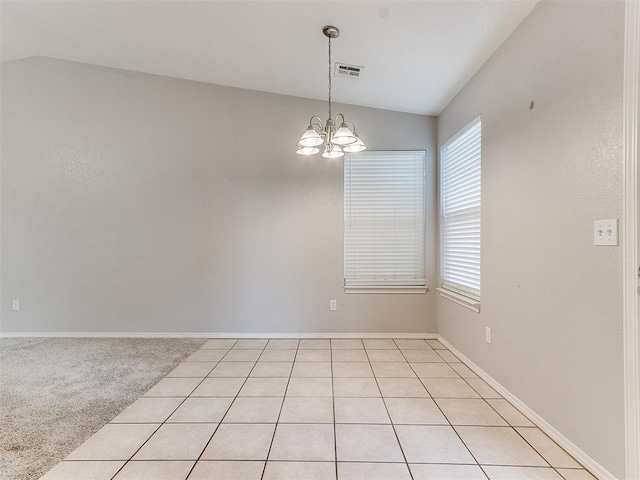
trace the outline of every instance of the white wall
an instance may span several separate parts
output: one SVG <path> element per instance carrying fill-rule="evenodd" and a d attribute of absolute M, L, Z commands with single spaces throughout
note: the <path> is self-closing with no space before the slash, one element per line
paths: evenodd
<path fill-rule="evenodd" d="M 542 1 L 438 117 L 438 145 L 442 144 L 477 115 L 482 114 L 483 143 L 482 216 L 482 309 L 479 315 L 442 298 L 438 298 L 438 330 L 440 334 L 560 431 L 566 437 L 616 476 L 623 478 L 624 456 L 622 326 L 622 248 L 593 246 L 593 220 L 622 217 L 622 94 L 624 2 L 564 2 Z M 485 325 L 492 328 L 493 345 L 484 343 Z M 530 101 L 535 100 L 535 109 L 529 110 Z"/>
<path fill-rule="evenodd" d="M 435 332 L 435 295 L 347 295 L 343 294 L 342 162 L 295 156 L 295 144 L 313 114 L 325 115 L 326 103 L 41 58 L 34 58 L 2 64 L 2 332 L 77 332 Z M 427 281 L 433 287 L 435 280 L 435 118 L 344 105 L 342 109 L 372 149 L 425 149 L 427 153 Z M 20 312 L 11 311 L 11 299 L 21 299 Z M 338 299 L 338 312 L 329 312 L 329 299 Z"/>

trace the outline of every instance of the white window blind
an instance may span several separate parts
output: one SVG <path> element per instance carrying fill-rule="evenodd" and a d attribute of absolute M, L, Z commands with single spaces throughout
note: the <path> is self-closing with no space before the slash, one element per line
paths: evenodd
<path fill-rule="evenodd" d="M 379 151 L 345 155 L 344 167 L 345 287 L 425 287 L 425 151 Z"/>
<path fill-rule="evenodd" d="M 480 300 L 481 250 L 481 120 L 479 116 L 441 148 L 441 202 L 442 216 L 441 239 L 441 265 L 442 287 L 478 300 Z"/>

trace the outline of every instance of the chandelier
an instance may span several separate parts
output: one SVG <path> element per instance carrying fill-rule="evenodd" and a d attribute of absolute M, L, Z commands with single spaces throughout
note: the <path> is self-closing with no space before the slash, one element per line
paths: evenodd
<path fill-rule="evenodd" d="M 328 104 L 329 116 L 323 127 L 321 118 L 317 116 L 311 117 L 309 125 L 298 143 L 297 154 L 304 155 L 312 155 L 320 152 L 320 146 L 324 145 L 323 157 L 332 159 L 342 157 L 345 153 L 356 153 L 367 149 L 364 143 L 358 136 L 353 123 L 346 121 L 343 114 L 339 114 L 333 119 L 332 114 L 332 59 L 331 40 L 338 37 L 340 33 L 336 26 L 324 26 L 322 31 L 328 39 Z M 336 131 L 335 125 L 339 125 Z"/>

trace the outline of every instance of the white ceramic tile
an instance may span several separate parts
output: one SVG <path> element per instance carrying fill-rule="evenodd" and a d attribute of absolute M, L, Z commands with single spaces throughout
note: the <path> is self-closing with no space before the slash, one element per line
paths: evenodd
<path fill-rule="evenodd" d="M 331 347 L 333 350 L 354 349 L 365 349 L 361 339 L 331 339 Z"/>
<path fill-rule="evenodd" d="M 286 397 L 283 404 L 279 419 L 279 423 L 333 423 L 334 419 L 333 412 L 333 398 L 290 397 Z"/>
<path fill-rule="evenodd" d="M 135 455 L 132 460 L 197 460 L 217 427 L 217 424 L 200 424 L 163 424 Z"/>
<path fill-rule="evenodd" d="M 331 350 L 319 349 L 310 349 L 308 350 L 298 350 L 295 358 L 296 362 L 331 362 Z"/>
<path fill-rule="evenodd" d="M 244 377 L 240 378 L 205 378 L 202 382 L 193 392 L 190 396 L 229 396 L 233 397 L 237 395 L 245 381 Z"/>
<path fill-rule="evenodd" d="M 429 398 L 386 398 L 385 403 L 389 412 L 391 419 L 394 424 L 415 424 L 438 425 L 448 425 L 447 420 L 433 400 Z"/>
<path fill-rule="evenodd" d="M 274 423 L 277 421 L 283 399 L 282 397 L 237 397 L 233 402 L 223 421 L 226 423 Z"/>
<path fill-rule="evenodd" d="M 461 361 L 454 355 L 454 354 L 447 350 L 436 350 L 439 355 L 444 361 L 452 363 L 457 363 Z"/>
<path fill-rule="evenodd" d="M 179 397 L 165 398 L 150 398 L 142 397 L 136 401 L 110 422 L 113 423 L 161 423 L 165 421 L 177 407 L 181 404 L 184 399 Z"/>
<path fill-rule="evenodd" d="M 377 381 L 383 397 L 430 397 L 426 389 L 420 380 L 416 378 L 378 378 Z"/>
<path fill-rule="evenodd" d="M 296 350 L 277 350 L 264 350 L 259 358 L 259 362 L 293 362 L 296 356 Z"/>
<path fill-rule="evenodd" d="M 372 349 L 398 349 L 394 341 L 390 339 L 364 339 L 363 342 L 364 345 L 367 350 Z"/>
<path fill-rule="evenodd" d="M 534 426 L 534 424 L 529 420 L 519 411 L 505 399 L 487 399 L 486 401 L 512 426 Z"/>
<path fill-rule="evenodd" d="M 542 457 L 521 438 L 513 428 L 508 427 L 455 426 L 456 430 L 466 445 L 481 465 L 521 466 L 549 466 Z"/>
<path fill-rule="evenodd" d="M 202 380 L 198 378 L 164 378 L 143 395 L 146 397 L 186 397 L 195 389 Z"/>
<path fill-rule="evenodd" d="M 275 424 L 228 424 L 222 423 L 217 429 L 211 441 L 205 450 L 202 455 L 201 460 L 266 460 L 274 433 Z"/>
<path fill-rule="evenodd" d="M 380 397 L 381 395 L 377 384 L 375 378 L 334 378 L 334 397 Z"/>
<path fill-rule="evenodd" d="M 227 354 L 228 350 L 208 350 L 199 350 L 195 352 L 186 359 L 186 362 L 217 362 L 221 360 Z"/>
<path fill-rule="evenodd" d="M 442 410 L 449 421 L 453 425 L 468 425 L 491 426 L 508 426 L 507 422 L 499 415 L 495 411 L 495 410 L 482 399 L 436 399 L 437 403 Z"/>
<path fill-rule="evenodd" d="M 582 466 L 538 428 L 531 428 L 519 427 L 515 429 L 550 465 L 556 468 L 566 468 L 570 469 L 575 468 L 580 469 Z"/>
<path fill-rule="evenodd" d="M 59 463 L 43 476 L 39 480 L 111 480 L 117 471 L 124 465 L 124 461 L 64 461 Z"/>
<path fill-rule="evenodd" d="M 557 470 L 565 480 L 595 480 L 595 477 L 587 471 L 583 469 L 559 469 Z"/>
<path fill-rule="evenodd" d="M 466 379 L 467 383 L 475 390 L 484 398 L 503 398 L 496 391 L 480 378 L 470 378 Z"/>
<path fill-rule="evenodd" d="M 463 378 L 478 378 L 478 376 L 468 367 L 462 363 L 458 362 L 454 362 L 447 364 L 452 368 Z"/>
<path fill-rule="evenodd" d="M 262 396 L 273 397 L 284 396 L 289 379 L 285 377 L 272 378 L 250 377 L 246 381 L 239 394 L 240 397 L 264 397 Z"/>
<path fill-rule="evenodd" d="M 263 461 L 225 461 L 199 460 L 196 464 L 192 472 L 187 479 L 192 480 L 211 480 L 215 479 L 224 480 L 261 480 L 265 462 Z"/>
<path fill-rule="evenodd" d="M 234 399 L 230 397 L 189 397 L 180 406 L 167 420 L 168 423 L 215 423 L 220 422 Z"/>
<path fill-rule="evenodd" d="M 209 377 L 247 377 L 252 370 L 256 362 L 221 362 L 213 369 L 209 375 Z"/>
<path fill-rule="evenodd" d="M 425 341 L 434 349 L 439 349 L 446 350 L 446 347 L 441 343 L 437 340 L 433 340 L 429 339 Z"/>
<path fill-rule="evenodd" d="M 411 480 L 411 476 L 406 464 L 402 463 L 356 463 L 338 462 L 338 475 L 340 480 Z"/>
<path fill-rule="evenodd" d="M 332 369 L 331 362 L 301 362 L 295 361 L 291 375 L 293 377 L 332 377 Z"/>
<path fill-rule="evenodd" d="M 349 378 L 351 377 L 356 378 L 373 377 L 373 372 L 369 363 L 367 362 L 333 362 L 333 374 L 334 378 Z"/>
<path fill-rule="evenodd" d="M 454 378 L 459 379 L 460 377 L 458 373 L 446 363 L 411 363 L 411 366 L 416 374 L 421 378 Z"/>
<path fill-rule="evenodd" d="M 217 362 L 183 362 L 167 375 L 167 377 L 187 377 L 202 378 L 206 377 L 217 364 Z"/>
<path fill-rule="evenodd" d="M 327 349 L 327 350 L 331 348 L 330 339 L 302 339 L 299 344 L 299 350 L 322 349 Z"/>
<path fill-rule="evenodd" d="M 258 362 L 251 373 L 251 377 L 289 377 L 291 373 L 293 362 Z"/>
<path fill-rule="evenodd" d="M 368 356 L 364 349 L 336 349 L 332 351 L 332 362 L 369 362 Z"/>
<path fill-rule="evenodd" d="M 210 339 L 203 345 L 202 349 L 214 349 L 227 350 L 233 347 L 239 341 L 236 339 Z"/>
<path fill-rule="evenodd" d="M 398 348 L 402 349 L 411 350 L 417 349 L 422 350 L 432 350 L 425 340 L 419 339 L 395 339 L 395 342 Z"/>
<path fill-rule="evenodd" d="M 235 350 L 239 349 L 260 350 L 264 349 L 268 343 L 268 339 L 241 339 L 234 345 L 233 349 Z"/>
<path fill-rule="evenodd" d="M 437 352 L 431 349 L 424 350 L 410 349 L 402 349 L 402 353 L 405 358 L 408 362 L 417 363 L 423 363 L 427 362 L 434 363 L 444 363 L 444 360 L 439 356 Z"/>
<path fill-rule="evenodd" d="M 267 463 L 263 479 L 268 480 L 335 480 L 336 478 L 334 462 L 284 462 L 280 461 L 276 462 L 270 461 Z"/>
<path fill-rule="evenodd" d="M 392 350 L 375 349 L 373 350 L 368 350 L 367 353 L 370 362 L 405 362 L 406 364 L 405 358 L 398 349 Z"/>
<path fill-rule="evenodd" d="M 436 463 L 469 464 L 475 463 L 472 456 L 451 427 L 443 426 L 400 425 L 396 425 L 395 429 L 408 463 Z"/>
<path fill-rule="evenodd" d="M 336 423 L 379 424 L 391 423 L 382 398 L 335 398 L 335 419 Z"/>
<path fill-rule="evenodd" d="M 374 373 L 377 378 L 389 377 L 396 378 L 414 378 L 417 376 L 407 362 L 380 362 L 382 363 L 372 362 L 371 365 L 373 369 Z"/>
<path fill-rule="evenodd" d="M 422 378 L 423 383 L 432 397 L 437 398 L 479 398 L 479 396 L 463 379 L 444 379 Z"/>
<path fill-rule="evenodd" d="M 404 458 L 393 429 L 391 425 L 359 425 L 339 424 L 335 426 L 336 430 L 337 461 L 342 462 L 404 462 Z"/>
<path fill-rule="evenodd" d="M 318 424 L 278 424 L 269 456 L 269 460 L 302 461 L 335 461 L 334 435 L 334 429 L 333 425 Z"/>
<path fill-rule="evenodd" d="M 184 480 L 189 473 L 195 461 L 130 461 L 124 467 L 113 480 Z"/>
<path fill-rule="evenodd" d="M 71 453 L 65 460 L 128 460 L 143 444 L 155 432 L 159 425 L 155 424 L 107 424 Z"/>
<path fill-rule="evenodd" d="M 486 477 L 480 467 L 476 465 L 449 465 L 427 464 L 409 464 L 414 480 L 486 480 Z M 510 480 L 516 480 L 516 476 L 514 478 Z"/>
<path fill-rule="evenodd" d="M 230 351 L 222 360 L 222 362 L 253 362 L 257 361 L 262 353 L 262 349 L 235 349 Z"/>
<path fill-rule="evenodd" d="M 266 347 L 267 350 L 276 349 L 291 349 L 295 350 L 298 348 L 299 340 L 297 339 L 270 339 Z"/>
<path fill-rule="evenodd" d="M 332 378 L 291 378 L 286 392 L 286 396 L 297 397 L 333 397 L 332 382 Z"/>
<path fill-rule="evenodd" d="M 497 466 L 483 466 L 485 471 L 490 480 L 511 480 L 515 479 L 522 480 L 562 480 L 562 478 L 553 468 L 535 467 L 519 467 Z"/>

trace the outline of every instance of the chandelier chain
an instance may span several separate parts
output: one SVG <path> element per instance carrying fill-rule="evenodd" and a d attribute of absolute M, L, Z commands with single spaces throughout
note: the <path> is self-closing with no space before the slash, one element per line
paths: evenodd
<path fill-rule="evenodd" d="M 328 44 L 328 95 L 329 103 L 328 101 L 329 111 L 329 119 L 332 119 L 332 86 L 331 71 L 332 55 L 331 42 L 331 37 L 329 37 Z"/>

